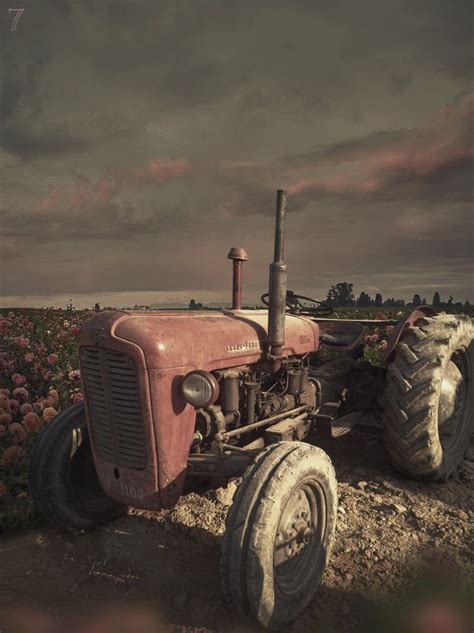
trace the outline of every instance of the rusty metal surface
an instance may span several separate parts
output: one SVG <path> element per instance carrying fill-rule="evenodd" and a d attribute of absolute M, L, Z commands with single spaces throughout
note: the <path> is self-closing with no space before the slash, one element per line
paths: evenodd
<path fill-rule="evenodd" d="M 303 440 L 308 434 L 311 428 L 312 422 L 309 418 L 309 414 L 307 412 L 292 418 L 286 418 L 269 427 L 265 432 L 264 439 L 266 444 L 283 441 L 288 441 Z"/>
<path fill-rule="evenodd" d="M 233 261 L 232 295 L 232 309 L 241 309 L 242 305 L 242 272 L 243 262 L 248 261 L 248 257 L 246 251 L 242 248 L 232 247 L 227 257 Z"/>
<path fill-rule="evenodd" d="M 312 316 L 312 320 L 319 324 L 324 323 L 331 323 L 336 322 L 340 324 L 352 324 L 357 323 L 365 325 L 374 326 L 382 326 L 395 325 L 399 323 L 399 319 L 365 319 L 361 318 L 347 319 L 333 317 L 331 318 L 326 317 Z"/>
<path fill-rule="evenodd" d="M 81 372 L 84 389 L 89 407 L 94 445 L 103 458 L 117 465 L 142 470 L 146 464 L 146 449 L 143 425 L 142 405 L 138 385 L 137 369 L 133 358 L 126 354 L 97 347 L 82 347 L 80 355 Z"/>
<path fill-rule="evenodd" d="M 304 414 L 311 408 L 307 405 L 303 405 L 292 409 L 286 410 L 278 414 L 258 421 L 252 424 L 244 426 L 228 431 L 223 432 L 221 435 L 223 440 L 226 441 L 229 439 L 251 431 L 260 428 L 267 426 L 284 418 L 289 418 L 298 414 Z"/>
<path fill-rule="evenodd" d="M 244 248 L 238 247 L 232 247 L 229 252 L 227 258 L 232 260 L 241 261 L 248 261 L 248 256 Z"/>
<path fill-rule="evenodd" d="M 402 337 L 407 327 L 415 325 L 418 319 L 428 316 L 432 316 L 436 314 L 434 310 L 428 306 L 419 306 L 403 319 L 398 322 L 388 342 L 388 345 L 385 352 L 385 362 L 390 362 L 393 358 L 396 346 Z"/>
<path fill-rule="evenodd" d="M 242 307 L 242 262 L 235 260 L 233 262 L 233 269 L 232 292 L 232 308 L 240 310 Z"/>
<path fill-rule="evenodd" d="M 140 470 L 116 464 L 109 459 L 105 459 L 94 442 L 93 417 L 86 392 L 85 407 L 95 465 L 102 486 L 109 495 L 127 504 L 147 508 L 159 508 L 161 504 L 159 492 L 156 445 L 148 376 L 143 351 L 136 344 L 124 341 L 115 336 L 115 329 L 122 319 L 127 319 L 128 315 L 122 311 L 107 311 L 98 314 L 83 325 L 77 339 L 79 347 L 97 347 L 101 349 L 107 349 L 130 356 L 135 363 L 139 396 L 141 401 L 143 429 L 146 452 L 146 467 Z"/>
<path fill-rule="evenodd" d="M 274 260 L 270 266 L 269 277 L 269 299 L 268 322 L 269 353 L 273 356 L 278 357 L 282 355 L 282 351 L 285 343 L 285 328 L 286 306 L 287 284 L 287 267 L 284 261 L 285 233 L 286 192 L 282 190 L 277 190 L 277 199 L 274 253 Z"/>
<path fill-rule="evenodd" d="M 121 319 L 116 329 L 117 336 L 135 343 L 146 352 L 147 367 L 155 369 L 188 366 L 209 371 L 254 363 L 264 359 L 264 355 L 268 348 L 267 326 L 268 314 L 266 310 L 224 310 L 220 311 L 191 311 L 169 312 L 165 311 L 129 312 L 127 318 Z M 297 355 L 317 350 L 319 345 L 319 327 L 309 319 L 295 315 L 288 315 L 285 330 L 285 344 L 282 350 L 283 355 Z"/>
<path fill-rule="evenodd" d="M 196 368 L 209 371 L 254 363 L 264 359 L 268 346 L 267 327 L 268 311 L 227 311 L 146 311 L 108 311 L 99 313 L 84 324 L 78 336 L 79 347 L 96 347 L 129 355 L 134 360 L 137 370 L 138 388 L 142 404 L 143 426 L 146 449 L 146 468 L 140 470 L 119 466 L 103 458 L 92 441 L 94 459 L 101 484 L 109 495 L 127 504 L 150 509 L 173 506 L 179 498 L 184 481 L 189 450 L 192 441 L 196 414 L 194 408 L 185 401 L 181 391 L 181 382 L 186 374 Z M 303 317 L 289 315 L 286 321 L 284 355 L 304 354 L 318 349 L 319 341 L 318 325 Z M 86 410 L 91 430 L 93 422 L 88 405 L 86 391 Z M 119 479 L 116 475 L 116 467 L 119 471 Z"/>

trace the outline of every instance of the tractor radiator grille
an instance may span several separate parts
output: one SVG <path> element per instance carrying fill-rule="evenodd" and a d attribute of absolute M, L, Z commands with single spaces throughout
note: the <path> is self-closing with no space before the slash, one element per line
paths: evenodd
<path fill-rule="evenodd" d="M 142 413 L 136 364 L 131 357 L 122 353 L 91 347 L 82 347 L 80 357 L 81 371 L 90 417 L 93 439 L 96 449 L 102 458 L 118 465 L 135 469 L 144 469 L 146 464 L 146 455 Z"/>

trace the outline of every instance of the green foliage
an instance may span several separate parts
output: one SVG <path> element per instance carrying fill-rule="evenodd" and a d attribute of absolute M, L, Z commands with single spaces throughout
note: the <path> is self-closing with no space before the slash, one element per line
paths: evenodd
<path fill-rule="evenodd" d="M 354 305 L 355 301 L 353 291 L 353 283 L 344 282 L 340 282 L 332 286 L 331 286 L 327 293 L 326 301 L 329 305 L 336 306 L 350 306 Z"/>
<path fill-rule="evenodd" d="M 370 295 L 362 291 L 359 296 L 357 300 L 357 306 L 360 307 L 370 307 L 372 301 Z"/>

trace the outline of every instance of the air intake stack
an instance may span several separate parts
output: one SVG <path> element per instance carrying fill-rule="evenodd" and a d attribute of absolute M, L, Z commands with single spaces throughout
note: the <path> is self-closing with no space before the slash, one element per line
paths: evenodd
<path fill-rule="evenodd" d="M 287 267 L 284 261 L 285 229 L 286 195 L 286 191 L 278 189 L 277 194 L 276 223 L 275 230 L 274 261 L 270 266 L 269 283 L 268 337 L 269 349 L 269 353 L 271 357 L 277 357 L 281 356 L 284 343 L 287 283 Z"/>

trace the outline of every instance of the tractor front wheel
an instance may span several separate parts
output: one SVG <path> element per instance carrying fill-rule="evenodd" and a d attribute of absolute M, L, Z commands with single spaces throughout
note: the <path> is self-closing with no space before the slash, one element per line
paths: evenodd
<path fill-rule="evenodd" d="M 101 487 L 93 461 L 85 415 L 84 403 L 80 402 L 72 406 L 57 416 L 42 432 L 33 453 L 30 465 L 29 480 L 30 490 L 35 503 L 50 522 L 60 528 L 75 532 L 91 529 L 112 519 L 125 512 L 126 507 L 108 496 Z"/>
<path fill-rule="evenodd" d="M 225 592 L 240 612 L 253 617 L 259 624 L 272 629 L 288 624 L 297 618 L 310 604 L 320 584 L 330 553 L 334 536 L 337 511 L 337 484 L 333 466 L 328 456 L 320 449 L 301 442 L 280 442 L 263 451 L 245 473 L 228 515 L 223 546 L 223 576 Z"/>
<path fill-rule="evenodd" d="M 396 359 L 388 366 L 384 416 L 386 447 L 393 465 L 403 473 L 415 479 L 446 481 L 455 474 L 469 445 L 469 436 L 473 429 L 474 411 L 473 358 L 473 324 L 468 316 L 440 314 L 436 316 L 420 318 L 408 331 L 396 348 Z"/>

